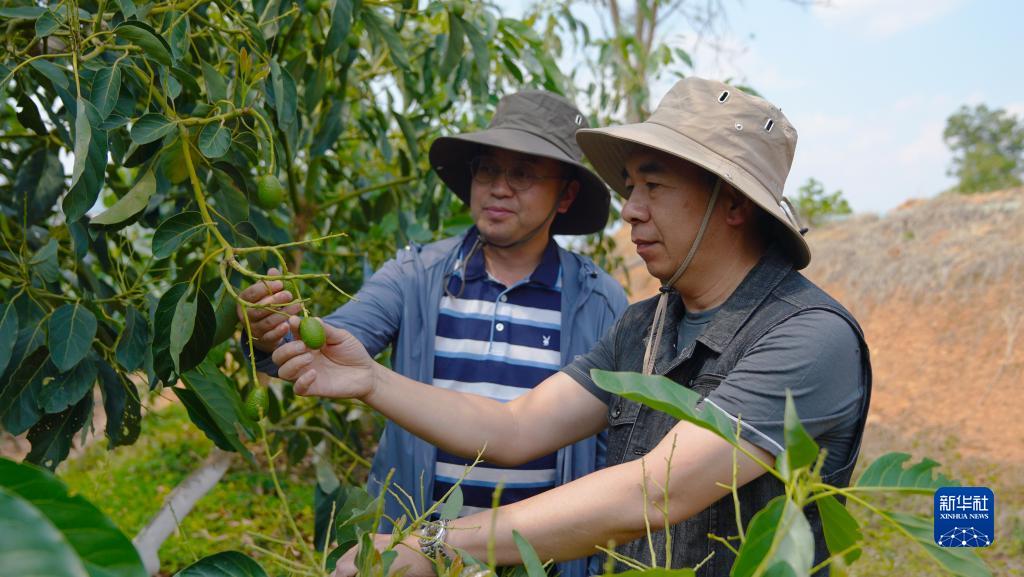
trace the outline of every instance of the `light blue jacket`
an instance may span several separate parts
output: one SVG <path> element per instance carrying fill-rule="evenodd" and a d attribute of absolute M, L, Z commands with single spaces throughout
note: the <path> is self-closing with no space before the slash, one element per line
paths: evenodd
<path fill-rule="evenodd" d="M 431 383 L 434 370 L 434 340 L 443 288 L 455 267 L 464 234 L 425 245 L 410 245 L 401 250 L 368 280 L 352 300 L 323 319 L 327 322 L 351 332 L 373 357 L 392 344 L 392 369 L 418 382 Z M 561 309 L 562 315 L 561 360 L 564 367 L 577 356 L 587 353 L 612 326 L 628 304 L 622 286 L 587 258 L 559 248 L 562 277 Z M 389 420 L 384 430 L 369 476 L 368 491 L 377 496 L 390 470 L 395 469 L 390 485 L 398 485 L 414 498 L 417 512 L 422 512 L 432 504 L 436 448 Z M 590 473 L 604 465 L 604 433 L 600 438 L 592 437 L 558 450 L 557 471 L 559 484 L 564 484 Z M 559 569 L 563 577 L 585 577 L 585 560 L 560 564 Z M 385 497 L 385 516 L 396 520 L 406 513 L 390 491 Z M 393 525 L 386 518 L 379 529 L 390 533 Z"/>

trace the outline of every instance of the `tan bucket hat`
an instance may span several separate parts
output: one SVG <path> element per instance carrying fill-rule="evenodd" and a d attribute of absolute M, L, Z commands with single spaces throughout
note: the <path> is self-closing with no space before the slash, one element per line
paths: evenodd
<path fill-rule="evenodd" d="M 783 187 L 794 157 L 797 138 L 796 130 L 778 108 L 765 100 L 718 81 L 691 77 L 678 81 L 645 122 L 602 128 L 578 130 L 576 139 L 600 176 L 623 197 L 627 197 L 623 174 L 626 158 L 637 144 L 679 157 L 711 171 L 745 195 L 778 221 L 786 232 L 778 240 L 792 259 L 795 268 L 802 269 L 810 263 L 811 253 L 795 211 L 783 194 Z"/>
<path fill-rule="evenodd" d="M 505 96 L 500 100 L 488 128 L 480 131 L 436 138 L 432 144 L 429 153 L 430 163 L 438 175 L 457 196 L 468 205 L 470 200 L 471 173 L 469 163 L 483 145 L 554 159 L 574 167 L 581 186 L 576 199 L 566 213 L 555 215 L 551 228 L 552 234 L 575 235 L 596 233 L 607 225 L 610 203 L 610 194 L 604 182 L 581 162 L 583 154 L 575 138 L 576 130 L 587 125 L 586 118 L 578 108 L 564 97 L 546 91 L 528 90 Z"/>

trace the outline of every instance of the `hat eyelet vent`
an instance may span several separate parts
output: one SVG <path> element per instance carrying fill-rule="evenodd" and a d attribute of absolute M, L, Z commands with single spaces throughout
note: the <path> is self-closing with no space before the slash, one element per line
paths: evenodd
<path fill-rule="evenodd" d="M 718 98 L 719 103 L 725 103 L 728 99 L 730 95 L 730 91 L 726 90 L 722 92 Z"/>
<path fill-rule="evenodd" d="M 774 122 L 773 119 L 769 118 L 766 122 L 764 126 L 764 130 L 767 132 L 771 132 L 774 126 Z"/>
<path fill-rule="evenodd" d="M 743 129 L 743 125 L 740 123 L 736 123 L 735 126 L 735 130 L 738 131 L 742 131 Z"/>

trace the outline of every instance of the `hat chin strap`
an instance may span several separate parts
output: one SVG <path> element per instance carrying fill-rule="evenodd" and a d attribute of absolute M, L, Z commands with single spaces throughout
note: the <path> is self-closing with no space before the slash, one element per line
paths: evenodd
<path fill-rule="evenodd" d="M 662 338 L 666 318 L 665 314 L 670 293 L 675 292 L 673 286 L 682 276 L 691 263 L 701 243 L 708 226 L 711 215 L 718 199 L 721 186 L 721 178 L 716 178 L 700 227 L 688 253 L 671 278 L 660 287 L 659 299 L 652 322 L 650 334 L 645 351 L 643 365 L 643 375 L 653 375 L 656 358 Z"/>

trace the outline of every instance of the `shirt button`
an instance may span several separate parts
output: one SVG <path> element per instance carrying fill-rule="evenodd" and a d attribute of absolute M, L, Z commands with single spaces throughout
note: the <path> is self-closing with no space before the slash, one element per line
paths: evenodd
<path fill-rule="evenodd" d="M 499 297 L 499 301 L 502 302 L 507 302 L 508 298 L 507 295 L 503 294 Z"/>
<path fill-rule="evenodd" d="M 503 323 L 500 322 L 495 325 L 495 327 L 496 331 L 500 332 L 504 330 L 505 327 Z"/>

